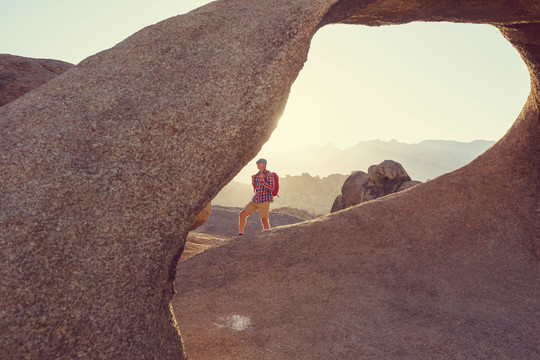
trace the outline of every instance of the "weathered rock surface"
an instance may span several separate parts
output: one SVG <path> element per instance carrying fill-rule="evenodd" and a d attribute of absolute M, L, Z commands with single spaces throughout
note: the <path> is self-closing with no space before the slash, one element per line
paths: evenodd
<path fill-rule="evenodd" d="M 386 160 L 379 164 L 370 166 L 368 170 L 368 174 L 372 183 L 382 190 L 383 196 L 390 193 L 396 192 L 399 187 L 406 181 L 411 181 L 411 179 L 401 164 L 391 160 Z"/>
<path fill-rule="evenodd" d="M 25 93 L 38 87 L 73 67 L 75 65 L 65 62 L 56 60 L 44 59 L 35 59 L 5 54 L 0 54 L 0 106 L 2 106 L 25 94 Z"/>
<path fill-rule="evenodd" d="M 195 11 L 145 28 L 111 49 L 98 54 L 15 101 L 0 107 L 0 237 L 0 310 L 0 358 L 14 359 L 31 358 L 49 359 L 98 358 L 177 359 L 186 357 L 170 307 L 174 277 L 179 291 L 173 302 L 191 356 L 196 359 L 433 358 L 534 358 L 538 356 L 540 228 L 538 194 L 539 172 L 540 136 L 540 4 L 536 1 L 441 1 L 232 0 L 214 2 Z M 523 57 L 531 73 L 532 92 L 521 114 L 504 138 L 468 166 L 406 191 L 316 220 L 234 240 L 188 259 L 176 268 L 187 233 L 198 213 L 260 149 L 275 127 L 291 86 L 306 59 L 310 39 L 321 24 L 342 22 L 375 25 L 401 23 L 418 20 L 487 23 L 496 24 Z"/>
<path fill-rule="evenodd" d="M 230 237 L 226 237 L 213 234 L 209 234 L 196 232 L 190 232 L 187 237 L 184 249 L 180 258 L 180 261 L 183 261 L 191 257 L 208 250 L 212 248 L 226 243 L 232 239 Z"/>
<path fill-rule="evenodd" d="M 380 164 L 370 166 L 367 174 L 361 171 L 357 171 L 350 175 L 344 183 L 342 187 L 341 192 L 335 199 L 330 212 L 335 212 L 361 203 L 367 201 L 379 198 L 411 187 L 421 182 L 413 182 L 401 164 L 391 160 L 385 160 Z"/>
<path fill-rule="evenodd" d="M 341 192 L 335 199 L 330 212 L 338 211 L 354 205 L 359 204 L 367 200 L 365 197 L 366 189 L 364 186 L 370 181 L 369 175 L 364 172 L 360 171 L 356 171 L 350 175 L 344 183 L 342 187 Z"/>

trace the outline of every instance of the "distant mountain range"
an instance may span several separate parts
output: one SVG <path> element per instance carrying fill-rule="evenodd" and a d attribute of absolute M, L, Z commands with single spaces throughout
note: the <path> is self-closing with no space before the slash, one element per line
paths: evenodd
<path fill-rule="evenodd" d="M 295 151 L 267 154 L 268 168 L 282 176 L 287 175 L 298 175 L 306 173 L 323 177 L 333 174 L 349 174 L 354 171 L 360 170 L 366 172 L 369 166 L 380 163 L 385 160 L 393 160 L 401 163 L 413 180 L 426 181 L 464 166 L 493 145 L 495 141 L 478 140 L 470 142 L 464 142 L 441 140 L 426 140 L 416 144 L 401 143 L 395 140 L 386 141 L 374 140 L 359 143 L 353 147 L 342 150 L 331 144 L 320 146 L 311 147 Z M 246 183 L 250 181 L 250 176 L 257 171 L 254 164 L 248 164 L 234 180 Z"/>
<path fill-rule="evenodd" d="M 303 210 L 312 215 L 325 214 L 329 213 L 335 198 L 341 191 L 341 187 L 349 174 L 358 170 L 367 172 L 370 165 L 379 164 L 385 160 L 394 160 L 401 164 L 412 179 L 424 182 L 464 166 L 493 145 L 493 141 L 478 140 L 471 142 L 428 140 L 415 144 L 400 143 L 394 140 L 386 141 L 375 140 L 362 142 L 351 148 L 342 150 L 331 144 L 294 151 L 266 155 L 269 169 L 280 175 L 280 196 L 273 205 L 273 210 L 284 207 Z M 234 207 L 242 207 L 253 197 L 253 190 L 250 183 L 251 175 L 257 171 L 255 164 L 250 164 L 212 200 L 214 205 Z"/>

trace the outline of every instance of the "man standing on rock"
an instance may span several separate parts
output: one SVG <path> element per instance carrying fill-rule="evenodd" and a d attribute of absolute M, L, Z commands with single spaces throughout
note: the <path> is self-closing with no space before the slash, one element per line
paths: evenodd
<path fill-rule="evenodd" d="M 270 229 L 269 216 L 269 207 L 271 202 L 273 202 L 273 197 L 272 192 L 275 186 L 275 180 L 273 174 L 266 169 L 267 161 L 262 158 L 256 162 L 259 172 L 252 176 L 252 186 L 253 184 L 255 194 L 252 199 L 240 213 L 239 216 L 239 235 L 243 235 L 247 217 L 259 210 L 264 231 Z"/>

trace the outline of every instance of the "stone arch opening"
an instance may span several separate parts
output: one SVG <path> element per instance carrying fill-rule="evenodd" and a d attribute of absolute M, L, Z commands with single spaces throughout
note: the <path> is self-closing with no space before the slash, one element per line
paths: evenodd
<path fill-rule="evenodd" d="M 269 140 L 256 157 L 264 157 L 289 148 L 298 149 L 301 142 L 323 146 L 329 141 L 342 149 L 350 148 L 361 141 L 380 139 L 386 141 L 393 139 L 410 144 L 426 140 L 454 140 L 467 142 L 480 139 L 496 141 L 508 130 L 522 108 L 530 91 L 529 77 L 525 66 L 518 54 L 496 29 L 487 25 L 464 24 L 444 23 L 412 23 L 379 29 L 358 25 L 329 25 L 318 30 L 311 43 L 307 61 L 294 83 L 283 115 Z M 404 61 L 396 58 L 406 53 L 404 44 L 394 52 L 381 48 L 394 45 L 399 32 L 408 34 L 400 39 L 406 41 L 416 34 L 431 32 L 425 41 L 425 53 L 430 58 L 418 64 L 411 64 L 418 59 L 408 55 Z M 491 68 L 487 65 L 494 53 L 475 52 L 483 40 L 490 41 L 505 56 L 506 64 L 499 63 Z M 459 45 L 471 51 L 471 55 L 455 64 L 444 56 L 462 50 Z M 429 49 L 437 43 L 433 38 L 438 35 L 446 36 L 441 42 L 452 40 L 455 44 L 448 44 L 445 54 L 436 53 L 443 48 Z M 469 30 L 476 30 L 482 40 L 461 44 Z M 502 102 L 512 102 L 504 114 L 489 104 Z M 421 49 L 419 42 L 410 41 L 411 52 Z M 353 46 L 363 49 L 361 54 L 346 50 Z M 508 89 L 496 90 L 508 83 L 511 76 L 517 80 L 510 83 Z M 337 38 L 342 44 L 329 44 L 329 39 Z M 240 181 L 250 172 L 244 171 L 235 180 Z M 306 166 L 293 175 L 297 175 L 310 171 Z M 459 85 L 450 82 L 450 77 L 461 79 Z M 467 79 L 465 73 L 469 74 L 476 70 L 475 78 Z M 511 75 L 507 74 L 508 63 L 514 67 Z M 450 30 L 459 34 L 454 38 L 449 38 Z M 293 166 L 287 166 L 281 173 L 288 173 Z M 493 121 L 497 122 L 497 131 L 492 130 Z M 354 61 L 364 69 L 354 69 Z M 378 62 L 385 62 L 385 66 L 375 67 Z M 385 41 L 375 47 L 374 41 Z M 385 35 L 377 36 L 377 30 Z M 338 36 L 347 36 L 346 41 Z M 434 66 L 425 69 L 431 62 Z M 344 94 L 346 89 L 350 89 L 349 94 Z M 331 45 L 330 50 L 323 48 Z"/>
<path fill-rule="evenodd" d="M 284 113 L 272 134 L 261 150 L 214 199 L 214 205 L 242 207 L 250 196 L 249 179 L 255 168 L 252 161 L 263 156 L 271 161 L 271 168 L 283 176 L 307 174 L 324 177 L 334 174 L 348 175 L 353 171 L 367 171 L 370 166 L 389 159 L 401 163 L 413 180 L 424 182 L 464 166 L 482 153 L 503 136 L 518 116 L 530 91 L 529 74 L 520 56 L 495 27 L 489 25 L 423 22 L 387 26 L 380 28 L 361 25 L 331 24 L 318 29 L 311 42 L 306 63 L 293 83 Z M 333 201 L 339 192 L 321 200 L 298 203 L 298 193 L 290 189 L 288 197 L 283 191 L 273 208 L 297 207 L 311 214 L 325 214 L 331 211 Z M 402 62 L 412 60 L 413 56 L 404 51 L 409 45 L 413 51 L 423 51 L 427 60 L 414 65 Z M 478 48 L 492 46 L 504 55 L 507 62 L 489 66 L 493 62 L 494 52 L 483 52 Z M 510 97 L 513 105 L 503 114 L 490 104 L 507 102 Z M 450 140 L 465 142 L 480 140 L 472 144 L 463 144 L 452 153 Z M 359 156 L 376 147 L 381 148 L 379 156 Z M 423 147 L 430 147 L 430 153 L 411 150 L 422 148 L 418 142 L 431 139 Z M 447 57 L 454 52 L 462 51 L 466 54 L 457 60 Z M 407 136 L 423 132 L 427 134 L 416 140 L 408 140 Z M 361 54 L 349 52 L 344 48 L 353 46 L 362 49 Z M 410 40 L 414 35 L 422 37 L 422 33 L 430 33 L 420 41 Z M 298 143 L 318 139 L 312 143 L 301 148 Z M 474 68 L 476 72 L 471 79 L 464 76 Z M 495 121 L 499 122 L 497 132 L 490 132 Z M 353 95 L 340 95 L 348 87 Z M 475 41 L 470 40 L 477 32 L 481 40 Z M 313 156 L 309 156 L 305 148 L 312 147 Z M 388 78 L 373 74 L 389 72 Z M 400 48 L 394 53 L 385 46 Z M 365 70 L 355 70 L 355 62 L 358 67 L 365 66 Z M 366 142 L 355 149 L 349 149 L 361 142 Z M 452 82 L 459 78 L 459 85 L 449 82 L 452 76 Z M 398 60 L 398 56 L 407 56 L 406 60 Z M 332 67 L 324 67 L 323 62 L 330 63 Z M 329 39 L 337 39 L 330 45 Z M 516 71 L 508 71 L 512 65 Z M 398 141 L 389 143 L 392 138 Z M 511 84 L 504 88 L 506 82 Z"/>

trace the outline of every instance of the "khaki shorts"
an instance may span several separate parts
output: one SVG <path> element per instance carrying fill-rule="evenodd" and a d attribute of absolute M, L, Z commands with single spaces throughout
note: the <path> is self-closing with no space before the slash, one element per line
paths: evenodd
<path fill-rule="evenodd" d="M 259 203 L 259 204 L 252 202 L 250 202 L 245 206 L 244 211 L 245 211 L 250 215 L 251 215 L 257 211 L 261 212 L 260 213 L 260 217 L 264 219 L 268 218 L 269 216 L 269 210 L 270 202 Z"/>

